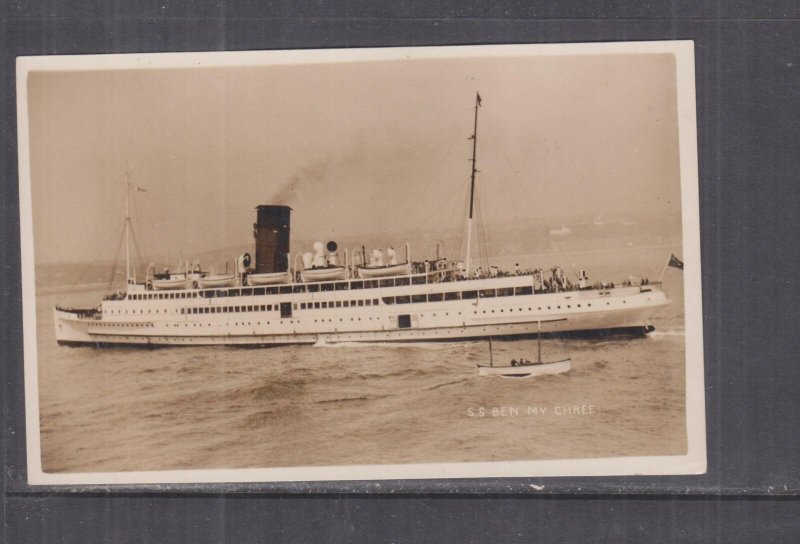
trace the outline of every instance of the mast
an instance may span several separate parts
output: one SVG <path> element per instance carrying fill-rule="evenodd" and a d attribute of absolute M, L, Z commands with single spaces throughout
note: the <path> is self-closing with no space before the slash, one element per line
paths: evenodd
<path fill-rule="evenodd" d="M 466 276 L 469 277 L 470 273 L 471 249 L 472 228 L 474 204 L 475 177 L 477 172 L 476 165 L 477 132 L 478 109 L 481 105 L 481 98 L 479 93 L 476 94 L 474 125 L 473 135 L 469 138 L 473 140 L 473 146 L 471 175 L 470 198 L 470 203 L 467 230 L 467 243 L 465 264 Z"/>
<path fill-rule="evenodd" d="M 126 285 L 130 285 L 131 281 L 130 264 L 130 224 L 129 201 L 130 185 L 129 176 L 129 172 L 126 168 L 125 176 L 126 174 L 125 193 L 125 232 L 126 254 Z"/>
<path fill-rule="evenodd" d="M 538 350 L 537 359 L 537 363 L 542 363 L 541 352 L 541 320 L 537 320 L 537 340 Z"/>

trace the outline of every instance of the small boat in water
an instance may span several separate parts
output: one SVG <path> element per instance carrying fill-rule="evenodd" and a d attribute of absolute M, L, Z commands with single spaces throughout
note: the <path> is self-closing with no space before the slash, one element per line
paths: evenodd
<path fill-rule="evenodd" d="M 493 365 L 492 343 L 491 336 L 489 340 L 490 348 L 490 365 L 485 365 L 478 364 L 479 376 L 498 376 L 512 378 L 523 378 L 544 375 L 548 375 L 564 373 L 571 370 L 571 358 L 567 357 L 552 361 L 543 361 L 541 355 L 541 322 L 539 322 L 537 339 L 538 343 L 538 355 L 536 361 L 530 361 L 521 359 L 518 361 L 513 358 L 509 365 Z"/>
<path fill-rule="evenodd" d="M 270 273 L 255 273 L 247 275 L 247 284 L 251 286 L 259 286 L 280 284 L 289 282 L 291 278 L 289 272 L 274 272 Z"/>
<path fill-rule="evenodd" d="M 237 280 L 235 275 L 208 275 L 197 279 L 199 288 L 208 288 L 231 287 L 237 285 Z"/>

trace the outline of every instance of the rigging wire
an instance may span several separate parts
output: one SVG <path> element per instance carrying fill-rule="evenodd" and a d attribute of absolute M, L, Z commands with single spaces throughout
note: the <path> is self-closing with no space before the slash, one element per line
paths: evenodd
<path fill-rule="evenodd" d="M 107 287 L 107 291 L 111 291 L 113 288 L 113 284 L 118 266 L 119 258 L 120 253 L 125 239 L 125 229 L 123 228 L 118 242 L 116 251 L 114 255 L 113 263 L 111 269 Z M 127 284 L 127 277 L 126 282 Z"/>
<path fill-rule="evenodd" d="M 550 235 L 543 217 L 536 204 L 536 200 L 532 197 L 524 183 L 520 180 L 510 160 L 504 147 L 499 145 L 500 152 L 512 173 L 513 178 L 525 194 L 527 198 L 526 200 L 533 207 L 537 221 L 541 230 L 540 231 L 547 242 L 548 246 L 551 251 L 554 249 L 558 253 L 567 261 L 567 264 L 574 274 L 577 272 L 573 264 L 573 259 L 561 248 L 559 244 L 555 243 Z M 488 128 L 489 132 L 494 136 L 491 125 Z"/>
<path fill-rule="evenodd" d="M 124 236 L 124 224 L 123 226 L 119 226 L 117 231 L 113 230 L 109 230 L 105 239 L 100 245 L 100 249 L 96 254 L 82 269 L 67 291 L 63 296 L 68 296 L 72 294 L 89 271 L 91 269 L 99 262 L 101 255 L 105 254 L 108 248 L 118 236 L 115 236 L 121 228 Z"/>

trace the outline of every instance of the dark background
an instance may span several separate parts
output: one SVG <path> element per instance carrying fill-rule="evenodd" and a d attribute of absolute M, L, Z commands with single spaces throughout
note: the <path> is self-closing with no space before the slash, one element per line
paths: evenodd
<path fill-rule="evenodd" d="M 0 153 L 0 350 L 3 360 L 3 542 L 113 542 L 410 541 L 495 542 L 504 541 L 751 541 L 796 542 L 800 534 L 800 374 L 797 314 L 800 177 L 800 2 L 781 2 L 584 2 L 341 2 L 162 2 L 0 3 L 2 146 Z M 15 57 L 21 55 L 611 41 L 687 39 L 695 40 L 709 470 L 705 476 L 673 477 L 576 478 L 179 486 L 75 489 L 28 488 L 26 482 L 16 134 Z M 531 482 L 546 486 L 534 492 Z"/>

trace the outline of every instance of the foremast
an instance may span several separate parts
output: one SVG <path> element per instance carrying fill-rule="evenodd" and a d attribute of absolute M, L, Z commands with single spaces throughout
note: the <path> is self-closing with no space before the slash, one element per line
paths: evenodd
<path fill-rule="evenodd" d="M 470 191 L 470 200 L 469 213 L 467 223 L 467 241 L 465 263 L 465 271 L 466 277 L 469 277 L 471 272 L 471 247 L 472 229 L 474 206 L 474 198 L 476 174 L 478 171 L 476 167 L 477 135 L 478 110 L 481 105 L 481 95 L 476 91 L 476 99 L 474 109 L 475 109 L 473 134 L 470 138 L 473 142 Z"/>

